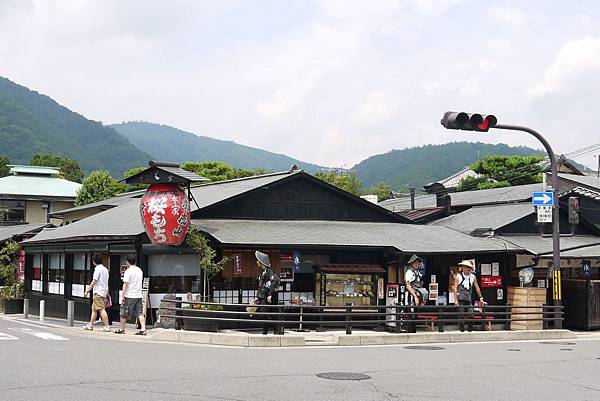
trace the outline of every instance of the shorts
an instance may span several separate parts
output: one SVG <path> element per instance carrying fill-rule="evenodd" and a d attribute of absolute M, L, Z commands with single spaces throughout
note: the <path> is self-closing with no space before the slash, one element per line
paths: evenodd
<path fill-rule="evenodd" d="M 92 309 L 94 311 L 105 309 L 106 305 L 106 299 L 104 296 L 97 294 L 93 294 L 93 298 Z"/>
<path fill-rule="evenodd" d="M 126 319 L 132 316 L 137 317 L 143 315 L 142 298 L 125 298 L 125 303 L 120 305 L 120 317 Z"/>

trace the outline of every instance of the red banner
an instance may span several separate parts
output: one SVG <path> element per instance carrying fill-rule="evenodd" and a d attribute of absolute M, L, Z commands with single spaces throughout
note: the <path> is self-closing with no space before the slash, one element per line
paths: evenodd
<path fill-rule="evenodd" d="M 480 283 L 481 287 L 502 287 L 503 285 L 503 280 L 502 276 L 482 276 L 481 279 Z"/>

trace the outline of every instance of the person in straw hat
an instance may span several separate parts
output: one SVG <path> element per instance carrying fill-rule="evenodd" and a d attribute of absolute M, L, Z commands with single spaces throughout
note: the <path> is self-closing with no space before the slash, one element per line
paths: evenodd
<path fill-rule="evenodd" d="M 422 261 L 422 259 L 416 255 L 412 255 L 407 263 L 409 268 L 407 270 L 405 274 L 405 283 L 407 291 L 410 294 L 415 305 L 424 304 L 427 302 L 428 296 L 428 292 L 423 286 L 422 276 L 420 272 L 420 268 Z"/>
<path fill-rule="evenodd" d="M 462 319 L 471 319 L 473 311 L 472 302 L 474 288 L 477 293 L 481 304 L 485 304 L 481 291 L 474 273 L 475 267 L 474 263 L 470 260 L 463 260 L 458 265 L 461 271 L 455 276 L 453 288 L 454 298 L 455 305 L 459 306 L 458 311 Z M 469 333 L 473 328 L 473 322 L 469 320 L 467 324 Z M 459 323 L 460 332 L 464 331 L 464 320 Z"/>
<path fill-rule="evenodd" d="M 257 291 L 257 298 L 254 303 L 258 305 L 266 305 L 277 304 L 277 295 L 276 291 L 280 282 L 279 276 L 272 270 L 270 259 L 268 255 L 260 251 L 256 251 L 255 254 L 257 266 L 261 268 L 261 273 L 259 277 L 259 287 Z M 263 333 L 264 335 L 268 334 L 269 328 L 271 325 L 273 328 L 274 334 L 280 334 L 281 328 L 269 323 L 263 323 Z M 272 320 L 272 316 L 268 315 L 259 315 L 260 319 Z M 271 308 L 263 307 L 259 311 L 267 312 Z"/>

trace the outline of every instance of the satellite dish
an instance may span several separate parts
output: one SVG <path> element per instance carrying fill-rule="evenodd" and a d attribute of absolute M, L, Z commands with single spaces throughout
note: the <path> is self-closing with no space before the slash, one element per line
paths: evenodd
<path fill-rule="evenodd" d="M 534 276 L 534 272 L 533 268 L 529 267 L 528 267 L 520 269 L 518 275 L 519 280 L 522 284 L 523 285 L 528 284 L 532 282 Z"/>

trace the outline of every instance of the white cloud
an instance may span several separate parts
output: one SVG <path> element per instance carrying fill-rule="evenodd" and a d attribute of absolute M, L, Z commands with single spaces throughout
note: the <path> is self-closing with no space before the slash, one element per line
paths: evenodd
<path fill-rule="evenodd" d="M 395 148 L 456 140 L 506 140 L 514 144 L 540 146 L 525 136 L 495 133 L 482 137 L 440 129 L 439 116 L 447 109 L 495 112 L 505 122 L 532 123 L 548 132 L 558 151 L 589 142 L 589 132 L 566 139 L 559 132 L 569 126 L 566 118 L 553 111 L 565 106 L 590 108 L 600 94 L 593 82 L 597 82 L 599 29 L 592 11 L 578 10 L 568 17 L 560 7 L 522 3 L 519 9 L 499 3 L 487 10 L 470 1 L 398 0 L 347 0 L 267 2 L 221 1 L 160 1 L 141 3 L 132 1 L 13 0 L 0 2 L 0 74 L 48 95 L 85 116 L 106 122 L 137 119 L 164 123 L 202 134 L 260 147 L 324 165 L 352 165 L 366 157 Z M 558 120 L 550 125 L 542 116 L 550 111 Z M 566 43 L 557 54 L 556 43 Z"/>
<path fill-rule="evenodd" d="M 600 38 L 587 37 L 580 39 L 572 40 L 565 43 L 558 52 L 555 59 L 545 71 L 540 81 L 530 88 L 528 92 L 532 97 L 550 94 L 563 90 L 573 90 L 573 84 L 577 82 L 582 83 L 595 84 L 600 83 Z M 581 89 L 580 84 L 576 88 Z"/>
<path fill-rule="evenodd" d="M 501 6 L 497 5 L 490 7 L 487 11 L 487 16 L 490 21 L 495 24 L 502 25 L 519 25 L 527 22 L 527 17 L 523 11 L 517 8 L 508 6 Z"/>

